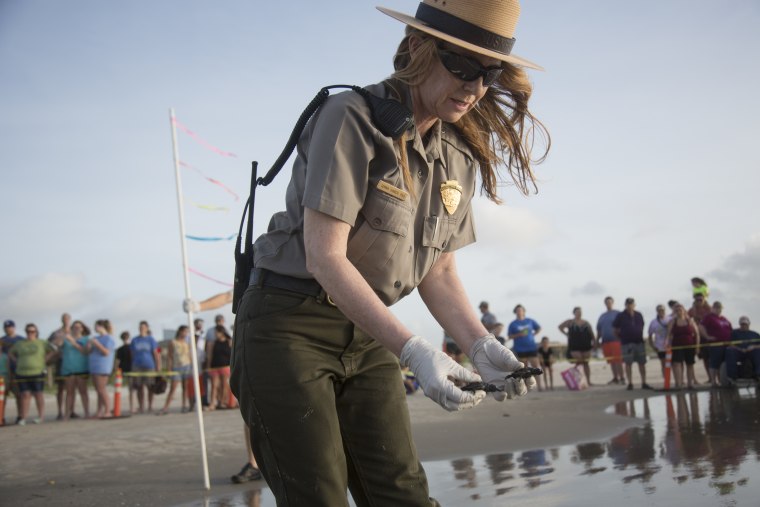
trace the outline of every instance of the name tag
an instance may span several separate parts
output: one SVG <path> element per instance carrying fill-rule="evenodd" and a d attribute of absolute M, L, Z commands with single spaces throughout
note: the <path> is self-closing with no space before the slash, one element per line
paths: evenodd
<path fill-rule="evenodd" d="M 377 187 L 378 190 L 397 199 L 404 201 L 408 199 L 409 195 L 407 192 L 390 184 L 382 180 L 378 182 Z"/>

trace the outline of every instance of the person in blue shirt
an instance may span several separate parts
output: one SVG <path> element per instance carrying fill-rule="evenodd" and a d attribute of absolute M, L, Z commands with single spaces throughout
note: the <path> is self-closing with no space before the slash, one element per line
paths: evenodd
<path fill-rule="evenodd" d="M 88 342 L 89 360 L 89 369 L 98 398 L 98 406 L 95 418 L 101 418 L 110 417 L 107 388 L 107 383 L 113 369 L 116 342 L 112 336 L 113 332 L 111 322 L 105 319 L 96 321 L 95 326 L 96 336 Z"/>
<path fill-rule="evenodd" d="M 532 367 L 539 368 L 538 347 L 535 339 L 535 335 L 540 333 L 541 329 L 540 325 L 533 319 L 526 317 L 526 312 L 524 307 L 519 303 L 513 310 L 517 318 L 511 322 L 508 328 L 508 338 L 513 341 L 513 345 L 512 350 L 518 359 Z"/>
<path fill-rule="evenodd" d="M 152 412 L 153 396 L 152 387 L 155 377 L 144 374 L 158 371 L 160 364 L 160 357 L 156 340 L 152 337 L 148 323 L 142 320 L 139 325 L 139 335 L 133 338 L 130 344 L 130 348 L 132 355 L 132 384 L 137 393 L 138 405 L 138 413 L 144 413 L 145 390 L 147 389 L 148 393 L 148 412 Z"/>
<path fill-rule="evenodd" d="M 75 411 L 75 400 L 76 392 L 79 392 L 81 402 L 85 417 L 89 419 L 89 397 L 87 387 L 87 383 L 89 376 L 89 364 L 87 346 L 89 340 L 90 330 L 81 320 L 75 320 L 70 327 L 70 332 L 66 333 L 61 348 L 61 368 L 60 373 L 64 378 L 66 398 L 66 406 L 63 419 L 77 418 Z"/>

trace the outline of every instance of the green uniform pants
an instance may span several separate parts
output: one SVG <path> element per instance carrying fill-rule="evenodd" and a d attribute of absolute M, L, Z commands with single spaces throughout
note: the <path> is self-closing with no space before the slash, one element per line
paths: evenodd
<path fill-rule="evenodd" d="M 230 383 L 250 432 L 254 454 L 279 506 L 339 507 L 348 505 L 347 492 L 349 488 L 357 506 L 436 506 L 438 502 L 429 498 L 427 480 L 412 442 L 408 411 L 397 358 L 350 322 L 337 308 L 318 298 L 274 288 L 251 286 L 245 293 L 237 313 Z"/>

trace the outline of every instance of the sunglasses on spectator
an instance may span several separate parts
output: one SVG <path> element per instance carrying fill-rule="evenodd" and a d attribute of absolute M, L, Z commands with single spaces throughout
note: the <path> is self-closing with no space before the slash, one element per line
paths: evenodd
<path fill-rule="evenodd" d="M 499 77 L 504 69 L 500 65 L 485 67 L 480 64 L 476 59 L 453 52 L 439 47 L 438 52 L 439 58 L 444 67 L 452 74 L 459 79 L 465 81 L 474 81 L 481 77 L 483 78 L 483 86 L 487 87 L 492 85 Z"/>
<path fill-rule="evenodd" d="M 32 333 L 37 333 L 37 329 L 33 329 L 29 328 L 31 329 L 26 329 L 26 332 L 27 334 Z"/>

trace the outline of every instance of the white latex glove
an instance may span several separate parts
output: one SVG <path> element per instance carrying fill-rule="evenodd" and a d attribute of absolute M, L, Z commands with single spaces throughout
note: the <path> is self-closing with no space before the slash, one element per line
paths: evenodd
<path fill-rule="evenodd" d="M 426 396 L 437 403 L 448 411 L 456 411 L 473 407 L 485 398 L 486 394 L 484 391 L 467 392 L 456 387 L 449 377 L 467 382 L 481 382 L 480 377 L 458 364 L 442 351 L 435 348 L 428 342 L 420 336 L 414 336 L 406 342 L 401 352 L 400 362 L 403 366 L 407 366 L 414 373 Z"/>
<path fill-rule="evenodd" d="M 190 313 L 191 311 L 194 313 L 200 312 L 200 304 L 192 298 L 187 298 L 183 300 L 183 311 L 186 313 Z"/>
<path fill-rule="evenodd" d="M 511 399 L 517 396 L 521 396 L 527 393 L 528 389 L 534 389 L 537 381 L 532 377 L 524 381 L 520 379 L 504 379 L 508 374 L 525 366 L 522 362 L 518 361 L 512 352 L 497 341 L 493 335 L 489 334 L 477 340 L 471 350 L 470 356 L 474 366 L 483 379 L 483 381 L 503 388 L 503 392 L 492 393 L 496 401 L 502 401 L 507 398 Z"/>

